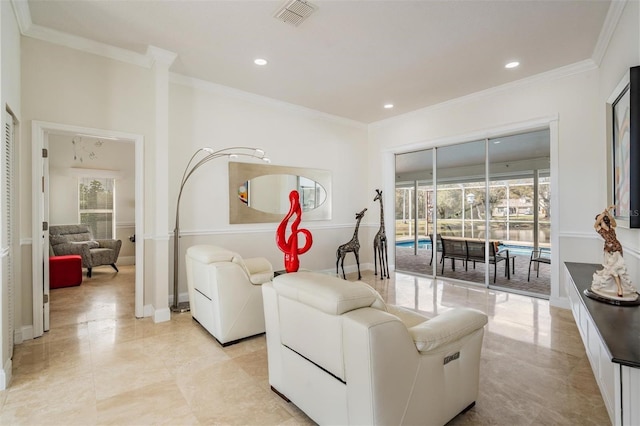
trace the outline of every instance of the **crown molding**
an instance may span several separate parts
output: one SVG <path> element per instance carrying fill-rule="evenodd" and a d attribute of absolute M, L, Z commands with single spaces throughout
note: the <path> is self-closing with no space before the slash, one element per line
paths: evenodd
<path fill-rule="evenodd" d="M 627 3 L 627 0 L 613 0 L 610 5 L 607 15 L 592 55 L 592 59 L 597 66 L 600 66 L 614 32 L 622 15 L 624 9 Z"/>
<path fill-rule="evenodd" d="M 229 96 L 233 98 L 246 100 L 251 102 L 288 109 L 298 113 L 302 113 L 315 118 L 323 118 L 337 123 L 351 126 L 366 130 L 369 126 L 365 123 L 326 113 L 320 111 L 268 97 L 241 90 L 200 79 L 176 73 L 170 73 L 170 82 L 176 84 L 219 95 Z"/>
<path fill-rule="evenodd" d="M 445 108 L 479 99 L 504 92 L 513 90 L 541 82 L 550 81 L 593 70 L 598 68 L 597 64 L 591 59 L 587 59 L 582 61 L 525 78 L 460 97 L 456 98 L 423 108 L 375 122 L 370 124 L 373 126 L 389 123 L 398 120 L 405 119 L 413 115 L 420 115 L 432 111 L 436 111 Z"/>
<path fill-rule="evenodd" d="M 153 59 L 146 55 L 113 46 L 85 38 L 76 36 L 66 33 L 37 25 L 31 25 L 27 31 L 23 35 L 29 37 L 52 43 L 73 49 L 127 63 L 150 69 L 153 63 Z"/>
<path fill-rule="evenodd" d="M 170 67 L 177 57 L 176 53 L 154 46 L 150 45 L 147 48 L 146 56 L 151 59 L 153 65 L 160 65 L 168 69 Z"/>
<path fill-rule="evenodd" d="M 25 34 L 29 29 L 33 25 L 31 20 L 30 11 L 27 0 L 11 0 L 12 7 L 20 30 L 21 34 Z"/>
<path fill-rule="evenodd" d="M 146 68 L 150 68 L 161 55 L 166 61 L 170 52 L 151 46 L 146 55 L 135 52 L 85 38 L 76 36 L 60 31 L 33 24 L 31 19 L 29 6 L 27 0 L 11 0 L 12 5 L 21 34 L 25 36 L 59 45 L 73 49 L 78 50 Z M 159 55 L 161 50 L 166 53 Z"/>
<path fill-rule="evenodd" d="M 103 43 L 33 24 L 31 20 L 28 4 L 26 0 L 11 0 L 20 30 L 23 36 L 29 37 L 108 58 L 146 68 L 150 68 L 157 64 L 169 68 L 176 58 L 178 54 L 155 46 L 148 46 L 146 54 L 142 54 Z M 170 82 L 214 93 L 288 109 L 314 117 L 320 117 L 335 122 L 367 130 L 367 124 L 281 101 L 214 83 L 170 72 Z"/>

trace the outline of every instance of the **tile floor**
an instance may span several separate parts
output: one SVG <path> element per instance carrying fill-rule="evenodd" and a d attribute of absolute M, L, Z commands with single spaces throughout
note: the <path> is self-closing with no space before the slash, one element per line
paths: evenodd
<path fill-rule="evenodd" d="M 139 425 L 156 424 L 193 425 L 226 424 L 241 425 L 314 424 L 303 413 L 271 392 L 268 383 L 265 337 L 260 336 L 223 349 L 187 314 L 173 314 L 171 322 L 155 324 L 149 318 L 134 319 L 134 267 L 122 267 L 118 274 L 106 268 L 95 270 L 92 280 L 85 278 L 82 286 L 53 290 L 51 297 L 51 330 L 42 337 L 15 346 L 13 361 L 13 379 L 8 389 L 0 392 L 0 425 Z M 363 280 L 375 286 L 389 302 L 418 309 L 431 316 L 457 306 L 471 306 L 489 314 L 481 361 L 480 395 L 474 408 L 452 420 L 449 424 L 540 425 L 560 424 L 605 425 L 610 422 L 570 311 L 549 307 L 548 301 L 458 285 L 445 284 L 402 274 L 392 274 L 393 279 L 381 280 L 365 270 Z"/>

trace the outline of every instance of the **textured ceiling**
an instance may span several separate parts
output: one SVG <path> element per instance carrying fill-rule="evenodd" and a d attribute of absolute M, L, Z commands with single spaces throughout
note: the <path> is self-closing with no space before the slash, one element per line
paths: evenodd
<path fill-rule="evenodd" d="M 365 123 L 369 123 L 552 70 L 592 58 L 611 2 L 602 0 L 405 1 L 313 1 L 319 9 L 298 27 L 272 17 L 284 3 L 280 1 L 30 1 L 28 5 L 33 24 L 144 54 L 149 44 L 178 54 L 170 71 Z M 520 60 L 521 66 L 513 71 L 502 67 L 510 60 Z M 258 67 L 252 62 L 257 56 L 269 60 L 267 67 Z M 383 110 L 383 103 L 395 103 L 395 109 Z"/>

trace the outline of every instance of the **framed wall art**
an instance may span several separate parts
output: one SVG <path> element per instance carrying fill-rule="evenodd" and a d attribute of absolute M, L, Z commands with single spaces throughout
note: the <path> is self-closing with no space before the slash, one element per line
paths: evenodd
<path fill-rule="evenodd" d="M 607 130 L 609 142 L 611 149 L 611 201 L 615 206 L 614 214 L 619 226 L 631 228 L 640 228 L 640 142 L 638 132 L 640 108 L 640 66 L 630 68 L 607 101 Z"/>

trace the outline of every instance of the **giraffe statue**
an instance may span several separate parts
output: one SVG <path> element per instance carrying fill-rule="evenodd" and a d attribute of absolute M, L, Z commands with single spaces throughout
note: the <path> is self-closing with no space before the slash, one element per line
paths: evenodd
<path fill-rule="evenodd" d="M 358 270 L 358 280 L 360 280 L 361 276 L 359 264 L 359 250 L 360 246 L 358 238 L 358 232 L 361 220 L 364 216 L 367 209 L 367 207 L 360 212 L 356 213 L 355 217 L 357 220 L 354 233 L 352 239 L 348 242 L 339 246 L 336 253 L 337 257 L 336 266 L 336 274 L 340 274 L 339 273 L 338 267 L 341 261 L 342 269 L 342 275 L 343 279 L 346 279 L 344 268 L 344 261 L 345 257 L 348 252 L 353 252 L 355 256 L 356 261 Z"/>
<path fill-rule="evenodd" d="M 381 279 L 389 278 L 387 250 L 387 241 L 384 224 L 384 214 L 382 194 L 381 190 L 376 189 L 376 195 L 373 201 L 380 201 L 380 228 L 374 238 L 374 274 L 377 275 L 377 263 L 379 259 L 381 271 Z"/>

